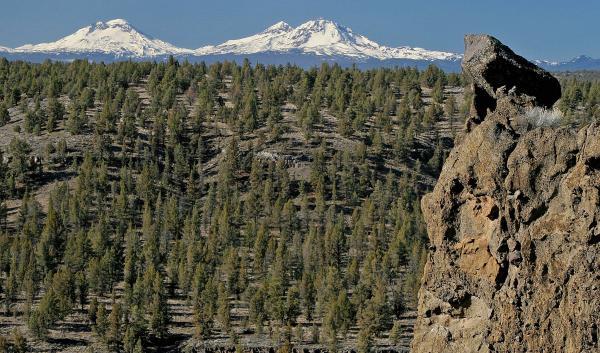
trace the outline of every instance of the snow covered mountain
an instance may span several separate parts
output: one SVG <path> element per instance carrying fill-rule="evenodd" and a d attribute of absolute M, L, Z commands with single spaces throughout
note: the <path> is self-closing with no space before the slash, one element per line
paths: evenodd
<path fill-rule="evenodd" d="M 99 22 L 80 29 L 72 34 L 51 43 L 27 44 L 14 49 L 0 46 L 0 56 L 12 60 L 23 60 L 35 62 L 41 62 L 47 59 L 66 61 L 78 59 L 109 62 L 124 60 L 166 60 L 170 55 L 193 62 L 203 61 L 208 63 L 226 60 L 240 61 L 247 58 L 254 63 L 283 65 L 291 63 L 304 67 L 319 66 L 322 62 L 337 63 L 343 66 L 356 65 L 361 68 L 404 66 L 424 68 L 433 63 L 448 71 L 460 71 L 460 61 L 463 55 L 406 46 L 392 47 L 381 45 L 335 22 L 323 19 L 312 20 L 295 27 L 283 22 L 279 22 L 257 34 L 242 38 L 227 41 L 221 44 L 204 46 L 194 50 L 177 47 L 169 43 L 149 36 L 138 30 L 123 19 L 115 19 L 107 22 Z M 593 59 L 586 56 L 581 56 L 567 62 L 535 61 L 539 65 L 551 71 L 580 70 L 600 70 L 600 59 Z"/>
<path fill-rule="evenodd" d="M 34 45 L 29 44 L 13 49 L 18 53 L 93 53 L 113 55 L 118 58 L 139 58 L 168 55 L 191 54 L 191 50 L 176 47 L 166 42 L 148 36 L 137 30 L 126 21 L 121 19 L 115 19 L 107 22 L 100 22 L 80 29 L 74 33 L 51 43 L 43 43 Z"/>
<path fill-rule="evenodd" d="M 600 59 L 595 59 L 585 55 L 581 55 L 567 61 L 559 62 L 540 60 L 536 60 L 535 63 L 541 66 L 550 71 L 567 71 L 590 70 L 600 70 Z"/>
<path fill-rule="evenodd" d="M 63 60 L 86 59 L 94 61 L 141 60 L 161 60 L 171 55 L 193 61 L 240 60 L 247 57 L 254 62 L 261 62 L 265 64 L 278 64 L 295 63 L 302 66 L 314 66 L 324 61 L 337 62 L 345 66 L 355 64 L 372 67 L 377 66 L 408 65 L 423 67 L 431 63 L 439 64 L 443 66 L 447 64 L 453 69 L 459 68 L 460 55 L 451 53 L 407 47 L 396 48 L 383 46 L 332 21 L 322 19 L 309 21 L 294 28 L 284 22 L 279 22 L 259 33 L 245 38 L 230 40 L 218 45 L 209 45 L 194 50 L 177 47 L 171 44 L 144 34 L 122 19 L 117 19 L 105 22 L 99 22 L 80 29 L 72 34 L 51 43 L 27 44 L 14 49 L 0 47 L 0 53 L 7 58 L 34 61 L 42 61 L 46 59 Z"/>
<path fill-rule="evenodd" d="M 364 36 L 354 33 L 350 28 L 342 26 L 332 21 L 321 19 L 306 22 L 294 28 L 284 22 L 279 22 L 258 34 L 239 39 L 227 41 L 221 45 L 203 47 L 196 50 L 195 55 L 234 54 L 241 55 L 268 52 L 297 52 L 321 56 L 354 58 L 355 59 L 376 59 L 380 60 L 395 59 L 424 60 L 460 60 L 461 56 L 456 54 L 438 51 L 431 51 L 420 48 L 403 47 L 393 48 L 380 45 Z"/>

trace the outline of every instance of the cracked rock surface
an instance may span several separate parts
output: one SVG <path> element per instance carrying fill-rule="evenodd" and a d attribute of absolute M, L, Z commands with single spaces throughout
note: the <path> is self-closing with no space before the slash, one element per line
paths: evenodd
<path fill-rule="evenodd" d="M 537 127 L 522 123 L 526 109 L 539 100 L 513 89 L 507 92 L 506 85 L 494 91 L 496 106 L 453 150 L 447 159 L 434 191 L 423 198 L 422 207 L 430 240 L 430 250 L 419 295 L 418 316 L 411 350 L 416 353 L 435 352 L 599 352 L 600 297 L 600 126 L 597 122 L 575 131 L 566 127 Z"/>

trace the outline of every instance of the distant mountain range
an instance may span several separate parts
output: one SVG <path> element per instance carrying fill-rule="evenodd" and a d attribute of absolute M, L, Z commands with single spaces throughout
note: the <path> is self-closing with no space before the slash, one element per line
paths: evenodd
<path fill-rule="evenodd" d="M 266 64 L 283 64 L 292 63 L 305 67 L 319 65 L 323 62 L 337 63 L 343 66 L 357 65 L 362 68 L 404 66 L 411 66 L 423 68 L 433 63 L 448 71 L 459 71 L 462 55 L 453 53 L 404 46 L 400 47 L 389 47 L 381 45 L 332 21 L 321 19 L 308 21 L 295 28 L 284 22 L 279 22 L 259 33 L 245 38 L 230 40 L 218 45 L 201 47 L 197 49 L 180 48 L 145 34 L 120 18 L 106 22 L 101 22 L 79 29 L 74 33 L 51 43 L 29 44 L 14 48 L 0 47 L 0 55 L 11 60 L 24 60 L 38 62 L 48 59 L 67 61 L 78 59 L 109 62 L 127 60 L 164 60 L 170 56 L 193 62 L 204 61 L 208 63 L 226 60 L 240 61 L 247 57 L 250 61 Z M 554 71 L 577 70 L 600 70 L 600 59 L 593 59 L 586 56 L 581 56 L 570 61 L 562 62 L 536 61 L 537 64 Z"/>

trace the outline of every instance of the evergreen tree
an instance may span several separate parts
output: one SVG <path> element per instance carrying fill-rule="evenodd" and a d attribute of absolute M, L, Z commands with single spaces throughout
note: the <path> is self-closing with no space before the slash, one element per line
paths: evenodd
<path fill-rule="evenodd" d="M 122 324 L 121 319 L 122 314 L 121 311 L 121 305 L 118 303 L 114 303 L 111 312 L 108 319 L 108 327 L 106 335 L 107 342 L 109 346 L 113 350 L 117 351 L 122 340 L 121 335 L 121 328 Z"/>
<path fill-rule="evenodd" d="M 149 319 L 149 327 L 152 332 L 157 338 L 162 339 L 167 336 L 168 332 L 169 315 L 165 292 L 162 279 L 159 273 L 155 272 L 154 279 L 152 283 L 152 294 L 150 298 L 150 302 L 148 307 Z"/>
<path fill-rule="evenodd" d="M 98 309 L 96 313 L 96 323 L 94 327 L 94 331 L 103 342 L 106 338 L 106 334 L 109 326 L 107 314 L 105 305 L 102 303 L 98 304 Z"/>
<path fill-rule="evenodd" d="M 400 323 L 400 321 L 396 320 L 395 320 L 389 336 L 390 340 L 390 342 L 393 346 L 397 346 L 398 345 L 401 338 L 402 331 Z"/>
<path fill-rule="evenodd" d="M 47 103 L 46 114 L 47 119 L 46 124 L 46 130 L 50 133 L 56 128 L 58 123 L 62 121 L 65 113 L 65 109 L 63 104 L 55 98 L 51 97 Z"/>
<path fill-rule="evenodd" d="M 461 95 L 447 88 L 462 84 L 462 78 L 431 67 L 424 71 L 408 68 L 361 70 L 325 64 L 309 71 L 293 66 L 238 65 L 234 63 L 193 64 L 170 59 L 164 62 L 99 64 L 85 62 L 32 64 L 0 60 L 0 75 L 5 81 L 0 90 L 0 121 L 20 109 L 25 121 L 14 126 L 42 135 L 31 140 L 16 136 L 0 158 L 0 271 L 2 296 L 7 314 L 27 322 L 32 334 L 42 338 L 78 306 L 82 308 L 89 302 L 88 323 L 109 349 L 131 353 L 162 344 L 173 327 L 170 322 L 168 297 L 185 295 L 181 305 L 193 311 L 194 332 L 199 339 L 209 339 L 218 331 L 235 345 L 238 339 L 234 328 L 252 326 L 259 335 L 267 327 L 272 340 L 286 351 L 294 341 L 320 341 L 334 352 L 353 326 L 358 328 L 358 336 L 351 338 L 363 352 L 375 347 L 375 338 L 389 336 L 392 344 L 402 315 L 414 302 L 425 260 L 426 234 L 419 205 L 421 194 L 428 191 L 448 152 L 446 123 L 466 112 Z M 571 79 L 563 85 L 566 97 L 561 105 L 571 123 L 579 125 L 600 114 L 600 84 Z M 44 196 L 48 173 L 40 174 L 42 164 L 52 176 L 74 176 L 72 185 L 61 184 Z M 20 203 L 22 207 L 10 218 L 6 206 Z M 248 318 L 237 316 L 239 308 L 248 308 Z M 63 128 L 79 137 L 61 137 Z M 315 331 L 303 338 L 306 323 Z M 464 98 L 469 101 L 473 94 L 467 87 Z M 433 148 L 422 142 L 433 137 Z"/>
<path fill-rule="evenodd" d="M 22 180 L 24 179 L 25 175 L 29 168 L 28 161 L 29 163 L 29 156 L 31 152 L 31 146 L 27 142 L 16 137 L 11 140 L 9 147 L 9 152 L 12 158 L 9 166 L 12 173 L 17 179 Z"/>
<path fill-rule="evenodd" d="M 87 125 L 88 121 L 87 115 L 85 110 L 79 110 L 76 106 L 71 106 L 69 109 L 66 125 L 69 132 L 74 135 L 79 134 L 83 131 L 84 127 Z"/>
<path fill-rule="evenodd" d="M 218 305 L 217 318 L 219 323 L 224 332 L 229 332 L 231 328 L 230 317 L 230 313 L 228 293 L 226 290 L 225 286 L 221 283 L 218 290 Z"/>
<path fill-rule="evenodd" d="M 1 102 L 0 107 L 0 127 L 6 125 L 10 120 L 10 115 L 8 110 L 5 104 Z"/>

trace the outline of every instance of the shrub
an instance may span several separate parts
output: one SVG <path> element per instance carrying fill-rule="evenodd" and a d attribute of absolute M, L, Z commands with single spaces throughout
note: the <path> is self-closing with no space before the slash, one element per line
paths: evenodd
<path fill-rule="evenodd" d="M 536 127 L 550 127 L 559 125 L 563 119 L 563 115 L 557 110 L 546 109 L 541 107 L 534 107 L 527 110 L 524 115 L 526 121 Z"/>

